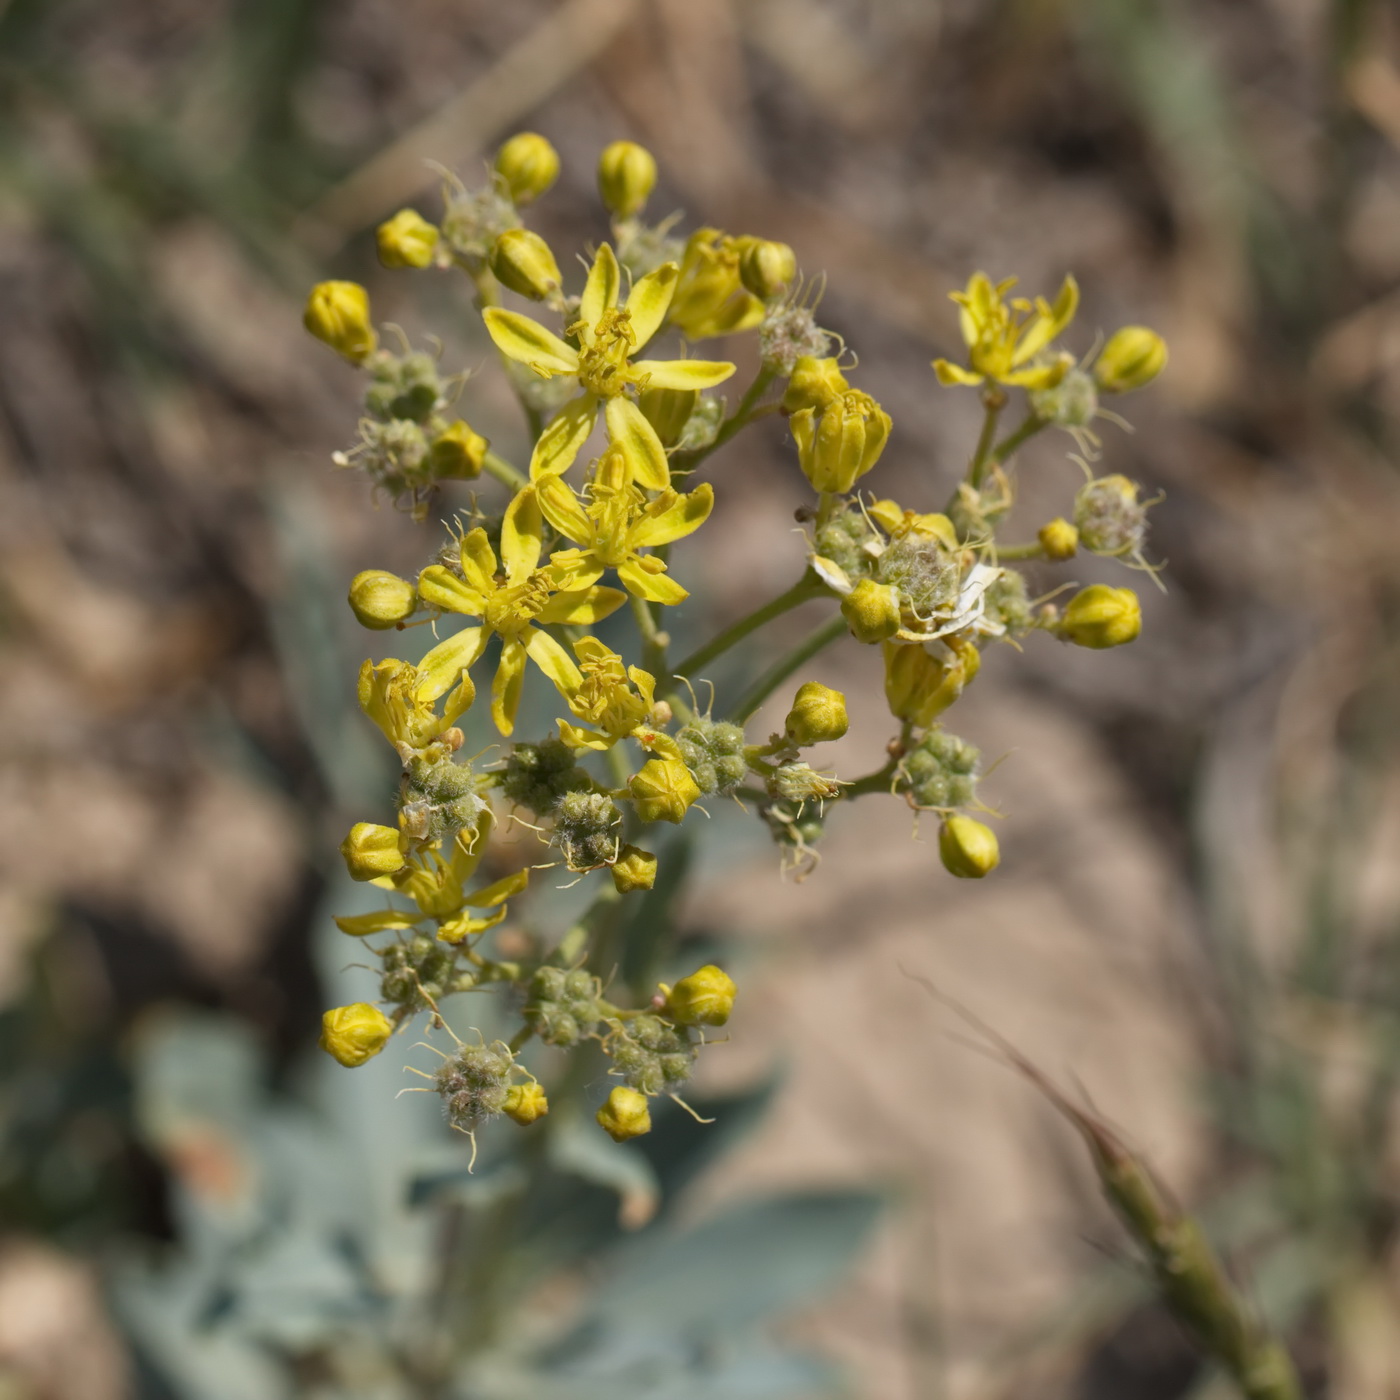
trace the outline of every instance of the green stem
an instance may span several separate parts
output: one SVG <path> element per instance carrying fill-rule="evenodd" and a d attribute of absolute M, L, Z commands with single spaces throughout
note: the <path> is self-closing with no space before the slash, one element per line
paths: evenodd
<path fill-rule="evenodd" d="M 898 771 L 898 760 L 892 758 L 879 770 L 866 775 L 860 779 L 842 785 L 841 799 L 848 799 L 872 793 L 888 793 L 892 782 Z"/>
<path fill-rule="evenodd" d="M 669 634 L 658 627 L 651 602 L 630 594 L 631 607 L 640 632 L 643 644 L 642 668 L 658 678 L 664 678 L 666 674 L 666 655 L 669 644 Z"/>
<path fill-rule="evenodd" d="M 983 425 L 968 471 L 968 481 L 974 489 L 980 488 L 988 460 L 991 455 L 998 420 L 1007 400 L 1005 392 L 993 385 L 983 390 L 982 398 L 985 414 Z"/>
<path fill-rule="evenodd" d="M 744 724 L 776 688 L 805 663 L 831 643 L 846 634 L 847 626 L 844 616 L 838 613 L 825 622 L 757 679 L 729 716 L 733 722 Z"/>
<path fill-rule="evenodd" d="M 488 450 L 483 457 L 482 466 L 483 471 L 495 478 L 513 491 L 519 491 L 529 484 L 528 478 L 510 463 Z"/>
<path fill-rule="evenodd" d="M 1040 558 L 1045 556 L 1044 546 L 1038 541 L 1012 545 L 995 545 L 995 555 L 998 560 L 1018 560 Z"/>
<path fill-rule="evenodd" d="M 999 442 L 991 450 L 990 459 L 1000 464 L 1005 462 L 1023 443 L 1049 425 L 1047 421 L 1031 413 L 1017 429 Z"/>
<path fill-rule="evenodd" d="M 815 574 L 808 572 L 792 587 L 730 626 L 705 645 L 683 659 L 672 671 L 673 676 L 693 677 L 695 673 L 766 623 L 805 602 L 826 594 L 826 587 Z"/>
<path fill-rule="evenodd" d="M 742 398 L 734 413 L 721 424 L 713 441 L 708 446 L 677 454 L 673 459 L 673 469 L 683 471 L 692 469 L 714 452 L 724 445 L 738 432 L 758 415 L 757 404 L 776 377 L 776 372 L 766 366 L 762 366 Z"/>

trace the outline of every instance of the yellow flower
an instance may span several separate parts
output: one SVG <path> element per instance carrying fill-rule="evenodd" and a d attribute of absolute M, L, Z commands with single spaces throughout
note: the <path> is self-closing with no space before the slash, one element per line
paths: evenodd
<path fill-rule="evenodd" d="M 816 491 L 845 494 L 850 491 L 857 480 L 871 469 L 881 454 L 891 429 L 891 419 L 874 399 L 861 391 L 851 390 L 832 397 L 820 411 L 808 406 L 790 415 L 789 426 L 798 449 L 801 468 Z"/>
<path fill-rule="evenodd" d="M 651 501 L 630 481 L 627 454 L 615 441 L 600 460 L 584 506 L 569 485 L 556 475 L 542 478 L 536 486 L 544 518 L 579 548 L 556 552 L 551 559 L 562 585 L 576 589 L 595 582 L 609 567 L 615 570 L 626 589 L 638 597 L 670 606 L 687 598 L 689 592 L 667 574 L 663 559 L 640 552 L 648 547 L 670 543 L 691 533 L 707 520 L 713 505 L 713 489 L 707 482 L 686 494 L 667 489 Z"/>
<path fill-rule="evenodd" d="M 744 252 L 759 240 L 737 239 L 712 228 L 700 228 L 690 235 L 683 255 L 674 296 L 669 307 L 668 324 L 677 327 L 688 339 L 695 340 L 742 331 L 760 324 L 765 313 L 763 302 L 744 287 L 741 268 Z"/>
<path fill-rule="evenodd" d="M 635 282 L 623 306 L 617 306 L 621 285 L 621 272 L 610 245 L 603 244 L 591 268 L 580 303 L 579 318 L 566 332 L 578 340 L 578 349 L 523 314 L 490 307 L 483 314 L 488 332 L 501 352 L 545 377 L 576 376 L 583 393 L 565 405 L 543 431 L 531 458 L 530 475 L 535 480 L 567 470 L 594 428 L 600 402 L 604 404 L 610 438 L 627 457 L 631 479 L 650 489 L 664 490 L 670 479 L 665 450 L 655 430 L 629 395 L 648 388 L 699 390 L 720 384 L 735 372 L 732 363 L 694 360 L 631 360 L 661 328 L 677 285 L 677 265 L 668 262 Z"/>
<path fill-rule="evenodd" d="M 1005 295 L 1018 279 L 1011 278 L 994 285 L 984 272 L 974 273 L 964 291 L 950 294 L 961 307 L 961 332 L 970 352 L 968 369 L 940 358 L 932 363 L 941 384 L 976 385 L 988 380 L 1037 390 L 1057 385 L 1073 362 L 1064 356 L 1042 365 L 1029 364 L 1071 321 L 1077 308 L 1079 293 L 1074 277 L 1067 275 L 1053 305 L 1038 297 L 1033 303 L 1021 297 L 1006 302 Z"/>
<path fill-rule="evenodd" d="M 597 1111 L 596 1120 L 609 1134 L 615 1142 L 621 1143 L 650 1132 L 652 1125 L 646 1096 L 637 1090 L 624 1086 L 613 1088 L 606 1103 Z"/>
<path fill-rule="evenodd" d="M 560 720 L 561 737 L 570 747 L 604 751 L 620 740 L 643 729 L 644 741 L 667 738 L 646 729 L 654 704 L 655 678 L 637 666 L 625 667 L 620 656 L 595 637 L 587 636 L 573 643 L 582 676 L 579 687 L 567 700 L 575 717 L 601 728 L 602 734 Z"/>
<path fill-rule="evenodd" d="M 324 1013 L 320 1046 L 344 1067 L 358 1067 L 380 1052 L 392 1034 L 392 1022 L 376 1007 L 365 1002 L 331 1009 Z"/>
<path fill-rule="evenodd" d="M 473 702 L 476 690 L 465 668 L 471 663 L 453 637 L 431 649 L 417 666 L 391 658 L 375 663 L 366 659 L 361 668 L 358 684 L 358 698 L 362 709 L 403 756 L 405 750 L 421 750 L 439 738 Z M 435 702 L 455 684 L 440 716 L 436 713 Z"/>
<path fill-rule="evenodd" d="M 486 850 L 494 819 L 488 808 L 474 828 L 457 833 L 446 858 L 432 848 L 410 856 L 395 873 L 379 878 L 375 883 L 410 897 L 418 908 L 416 913 L 399 909 L 386 909 L 355 916 L 338 917 L 335 921 L 342 932 L 357 937 L 408 929 L 427 917 L 438 921 L 438 939 L 455 945 L 500 923 L 507 915 L 506 901 L 528 887 L 529 868 L 520 869 L 468 895 L 466 888 Z M 469 913 L 475 909 L 491 909 L 496 912 L 481 917 Z"/>
<path fill-rule="evenodd" d="M 682 979 L 672 988 L 661 987 L 666 999 L 661 1013 L 679 1025 L 690 1026 L 700 1025 L 723 1026 L 729 1019 L 737 992 L 735 982 L 718 966 L 709 964 Z"/>

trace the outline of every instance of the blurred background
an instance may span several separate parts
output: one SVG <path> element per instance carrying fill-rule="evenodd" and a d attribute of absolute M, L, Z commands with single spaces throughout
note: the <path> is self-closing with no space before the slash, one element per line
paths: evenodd
<path fill-rule="evenodd" d="M 996 649 L 949 723 L 1002 764 L 983 790 L 1002 812 L 1003 868 L 973 889 L 949 879 L 899 802 L 836 811 L 814 876 L 780 883 L 776 847 L 722 822 L 699 850 L 683 917 L 725 941 L 744 976 L 730 1045 L 706 1057 L 706 1093 L 744 1103 L 745 1138 L 689 1188 L 674 1227 L 760 1199 L 884 1202 L 874 1230 L 850 1224 L 843 1270 L 803 1260 L 818 1298 L 774 1287 L 785 1345 L 823 1355 L 859 1397 L 1204 1396 L 1220 1389 L 1155 1302 L 1071 1132 L 1013 1075 L 974 1051 L 902 969 L 931 977 L 1099 1109 L 1208 1225 L 1257 1309 L 1286 1335 L 1312 1392 L 1367 1400 L 1400 1396 L 1400 1143 L 1394 1122 L 1400 1069 L 1400 481 L 1400 15 L 1383 0 L 526 0 L 509 5 L 388 0 L 11 0 L 0 10 L 0 1050 L 0 1396 L 12 1400 L 339 1394 L 304 1332 L 231 1349 L 215 1307 L 172 1334 L 208 1209 L 238 1215 L 253 1142 L 291 1142 L 297 1098 L 314 1080 L 324 1117 L 394 1137 L 393 1076 L 367 1091 L 308 1067 L 321 1007 L 371 988 L 324 932 L 340 836 L 391 783 L 348 691 L 365 646 L 341 600 L 353 572 L 420 560 L 423 533 L 329 461 L 354 436 L 357 379 L 299 327 L 305 288 L 328 275 L 365 281 L 379 319 L 443 337 L 448 367 L 492 368 L 464 278 L 380 270 L 371 230 L 404 202 L 437 215 L 435 160 L 478 183 L 497 143 L 519 128 L 545 133 L 563 156 L 562 179 L 531 219 L 561 254 L 608 234 L 592 183 L 600 147 L 624 135 L 654 150 L 663 173 L 651 210 L 793 243 L 804 271 L 828 276 L 823 322 L 843 334 L 895 425 L 879 490 L 927 510 L 946 499 L 977 431 L 976 395 L 935 388 L 929 359 L 958 351 L 950 291 L 978 267 L 1048 294 L 1073 270 L 1084 294 L 1070 349 L 1132 321 L 1162 330 L 1173 356 L 1159 383 L 1122 404 L 1135 432 L 1104 425 L 1105 463 L 1159 493 L 1149 553 L 1168 565 L 1136 646 L 1099 656 L 1050 643 Z M 805 488 L 780 420 L 768 420 L 716 463 L 715 521 L 682 551 L 692 636 L 788 585 L 802 562 L 791 514 Z M 809 672 L 851 696 L 854 724 L 833 761 L 847 775 L 878 766 L 888 733 L 875 658 L 848 644 Z M 1065 507 L 1080 478 L 1066 437 L 1045 433 L 1021 454 L 1018 518 L 1028 530 Z M 509 456 L 525 445 L 497 373 L 470 386 L 465 412 Z M 800 1375 L 785 1390 L 612 1387 L 611 1395 L 817 1394 Z M 264 1283 L 286 1323 L 303 1275 L 271 1261 Z M 714 1298 L 748 1265 L 732 1253 L 696 1288 Z M 764 635 L 767 648 L 811 625 L 800 611 Z M 1075 576 L 1133 583 L 1095 560 Z"/>

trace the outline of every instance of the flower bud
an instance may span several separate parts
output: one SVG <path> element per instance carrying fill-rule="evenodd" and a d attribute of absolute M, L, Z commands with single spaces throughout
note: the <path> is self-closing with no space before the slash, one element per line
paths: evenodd
<path fill-rule="evenodd" d="M 536 1081 L 512 1086 L 507 1092 L 501 1111 L 521 1126 L 528 1126 L 549 1113 L 549 1106 L 546 1094 Z"/>
<path fill-rule="evenodd" d="M 351 584 L 348 599 L 351 608 L 361 625 L 371 630 L 388 630 L 407 620 L 419 605 L 415 586 L 389 572 L 381 570 L 366 570 L 356 575 Z"/>
<path fill-rule="evenodd" d="M 1046 558 L 1050 560 L 1061 561 L 1074 557 L 1078 549 L 1079 532 L 1076 526 L 1060 516 L 1041 527 L 1038 533 L 1038 538 Z"/>
<path fill-rule="evenodd" d="M 884 646 L 886 699 L 893 715 L 918 727 L 925 727 L 955 702 L 980 670 L 980 654 L 974 643 L 953 636 L 942 643 L 922 645 L 887 642 Z M 930 654 L 929 645 L 937 654 Z"/>
<path fill-rule="evenodd" d="M 380 1052 L 388 1041 L 393 1031 L 392 1023 L 378 1007 L 364 1002 L 326 1010 L 323 1016 L 319 1046 L 345 1067 L 358 1067 Z"/>
<path fill-rule="evenodd" d="M 652 758 L 632 777 L 628 786 L 637 815 L 642 822 L 664 821 L 681 823 L 689 806 L 700 797 L 700 790 L 689 770 L 681 760 L 673 758 Z"/>
<path fill-rule="evenodd" d="M 698 390 L 656 389 L 648 388 L 639 395 L 638 404 L 643 414 L 655 429 L 663 445 L 668 448 L 677 444 L 695 409 L 699 397 Z"/>
<path fill-rule="evenodd" d="M 439 237 L 439 230 L 414 210 L 406 207 L 378 227 L 376 237 L 380 261 L 387 268 L 425 268 L 432 264 Z"/>
<path fill-rule="evenodd" d="M 340 850 L 352 878 L 358 881 L 369 881 L 385 875 L 392 875 L 404 867 L 405 860 L 400 848 L 400 831 L 396 828 L 361 821 L 354 825 L 342 844 Z"/>
<path fill-rule="evenodd" d="M 986 824 L 956 813 L 942 821 L 939 834 L 939 853 L 945 868 L 958 878 L 983 878 L 998 866 L 1000 858 L 998 841 L 994 833 Z"/>
<path fill-rule="evenodd" d="M 1093 584 L 1081 590 L 1068 604 L 1055 629 L 1057 635 L 1073 644 L 1093 649 L 1104 649 L 1132 642 L 1141 631 L 1141 613 L 1139 601 L 1134 591 L 1125 587 L 1117 588 L 1104 584 Z"/>
<path fill-rule="evenodd" d="M 822 409 L 834 398 L 849 391 L 849 384 L 840 371 L 835 357 L 821 358 L 802 356 L 795 362 L 782 403 L 782 410 L 791 414 L 806 408 Z"/>
<path fill-rule="evenodd" d="M 304 309 L 303 324 L 309 332 L 355 364 L 362 363 L 375 349 L 377 340 L 369 318 L 369 303 L 367 291 L 357 283 L 343 281 L 326 281 L 313 286 Z"/>
<path fill-rule="evenodd" d="M 658 863 L 656 855 L 629 844 L 622 847 L 617 859 L 612 866 L 612 876 L 616 890 L 623 894 L 641 890 L 650 890 L 654 885 Z"/>
<path fill-rule="evenodd" d="M 686 1026 L 706 1025 L 720 1027 L 729 1020 L 737 990 L 735 982 L 719 967 L 711 964 L 682 979 L 672 988 L 666 990 L 666 998 L 661 1014 L 679 1025 Z"/>
<path fill-rule="evenodd" d="M 1093 373 L 1100 390 L 1110 393 L 1124 393 L 1144 386 L 1160 374 L 1168 359 L 1168 350 L 1163 338 L 1148 328 L 1139 326 L 1126 326 L 1114 333 L 1107 342 L 1094 365 Z"/>
<path fill-rule="evenodd" d="M 512 201 L 518 206 L 524 206 L 541 197 L 556 182 L 560 169 L 560 160 L 557 151 L 544 136 L 531 132 L 522 132 L 508 139 L 498 150 L 494 164 L 496 172 L 506 187 Z"/>
<path fill-rule="evenodd" d="M 621 1143 L 650 1132 L 652 1125 L 646 1096 L 635 1089 L 620 1085 L 613 1088 L 606 1103 L 597 1111 L 596 1120 L 609 1134 L 615 1142 Z"/>
<path fill-rule="evenodd" d="M 757 239 L 751 239 L 746 242 L 740 261 L 740 274 L 743 285 L 749 292 L 766 302 L 781 295 L 794 281 L 797 271 L 796 255 L 787 243 Z"/>
<path fill-rule="evenodd" d="M 785 722 L 785 735 L 790 742 L 800 747 L 836 740 L 845 735 L 849 726 L 845 697 L 841 692 L 816 682 L 807 682 L 800 687 Z"/>
<path fill-rule="evenodd" d="M 430 442 L 429 451 L 432 474 L 435 479 L 473 479 L 479 476 L 489 444 L 488 440 L 477 433 L 463 420 L 458 419 Z"/>
<path fill-rule="evenodd" d="M 867 578 L 857 582 L 851 593 L 841 601 L 840 609 L 848 624 L 851 634 L 861 643 L 872 644 L 892 638 L 899 629 L 901 621 L 899 589 Z"/>
<path fill-rule="evenodd" d="M 791 415 L 790 427 L 797 444 L 800 464 L 811 485 L 819 492 L 843 494 L 850 491 L 857 480 L 872 468 L 882 452 L 891 428 L 891 419 L 873 398 L 859 391 L 848 391 L 830 400 L 818 417 L 815 408 L 805 408 Z"/>
<path fill-rule="evenodd" d="M 490 256 L 490 266 L 493 273 L 505 287 L 533 300 L 541 301 L 560 288 L 561 274 L 554 256 L 545 240 L 535 232 L 522 228 L 512 228 L 504 231 L 495 241 Z"/>
<path fill-rule="evenodd" d="M 658 167 L 650 152 L 638 144 L 627 141 L 618 141 L 611 144 L 601 153 L 598 170 L 598 186 L 603 203 L 618 219 L 628 219 L 640 212 L 656 184 Z"/>

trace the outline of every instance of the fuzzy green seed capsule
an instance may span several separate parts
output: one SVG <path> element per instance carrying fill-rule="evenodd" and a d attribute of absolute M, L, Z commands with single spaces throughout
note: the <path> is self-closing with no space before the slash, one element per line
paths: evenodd
<path fill-rule="evenodd" d="M 377 249 L 381 263 L 387 268 L 426 268 L 432 263 L 439 238 L 439 229 L 411 208 L 405 208 L 380 225 L 376 232 Z"/>
<path fill-rule="evenodd" d="M 325 1011 L 319 1045 L 343 1066 L 358 1067 L 380 1052 L 392 1034 L 392 1024 L 380 1009 L 367 1003 L 357 1003 Z"/>
<path fill-rule="evenodd" d="M 1158 376 L 1166 365 L 1168 354 L 1166 343 L 1160 335 L 1146 327 L 1128 326 L 1120 329 L 1108 340 L 1093 367 L 1094 378 L 1102 391 L 1110 393 L 1125 393 L 1144 386 Z"/>
<path fill-rule="evenodd" d="M 606 1103 L 597 1111 L 596 1120 L 609 1134 L 615 1142 L 622 1143 L 650 1132 L 652 1125 L 646 1096 L 637 1090 L 624 1086 L 613 1087 Z"/>
<path fill-rule="evenodd" d="M 609 145 L 601 154 L 598 170 L 598 186 L 603 203 L 618 219 L 630 219 L 641 211 L 657 182 L 657 167 L 654 158 L 644 147 L 630 141 L 618 141 Z"/>
<path fill-rule="evenodd" d="M 555 257 L 544 239 L 532 231 L 524 228 L 513 228 L 503 232 L 494 243 L 490 257 L 490 268 L 500 282 L 509 289 L 533 300 L 542 301 L 560 288 L 561 276 Z"/>
<path fill-rule="evenodd" d="M 900 594 L 896 587 L 867 578 L 859 581 L 849 595 L 842 600 L 840 608 L 852 635 L 861 643 L 872 644 L 887 640 L 895 635 L 901 624 Z"/>
<path fill-rule="evenodd" d="M 351 608 L 361 625 L 372 630 L 388 630 L 406 621 L 414 613 L 418 602 L 416 589 L 413 584 L 389 572 L 381 570 L 366 570 L 356 575 L 351 584 L 348 599 Z"/>
<path fill-rule="evenodd" d="M 996 868 L 1000 859 L 997 837 L 988 826 L 971 818 L 959 814 L 948 817 L 940 826 L 939 839 L 939 853 L 945 868 L 958 878 L 982 878 Z"/>
<path fill-rule="evenodd" d="M 303 324 L 308 331 L 353 363 L 360 364 L 374 351 L 377 341 L 370 319 L 369 298 L 364 287 L 349 281 L 326 281 L 313 286 L 304 309 Z"/>
<path fill-rule="evenodd" d="M 1129 643 L 1139 636 L 1141 629 L 1141 610 L 1137 595 L 1129 588 L 1117 588 L 1104 584 L 1094 584 L 1083 589 L 1070 601 L 1056 627 L 1057 635 L 1074 644 L 1093 649 L 1105 649 Z"/>
<path fill-rule="evenodd" d="M 844 736 L 849 727 L 845 698 L 842 693 L 816 682 L 808 682 L 799 688 L 785 723 L 785 735 L 790 742 L 800 747 L 836 740 Z"/>
<path fill-rule="evenodd" d="M 508 139 L 498 150 L 495 160 L 495 169 L 514 203 L 522 207 L 538 200 L 555 182 L 560 172 L 560 161 L 557 151 L 544 136 L 531 132 L 522 132 Z"/>

